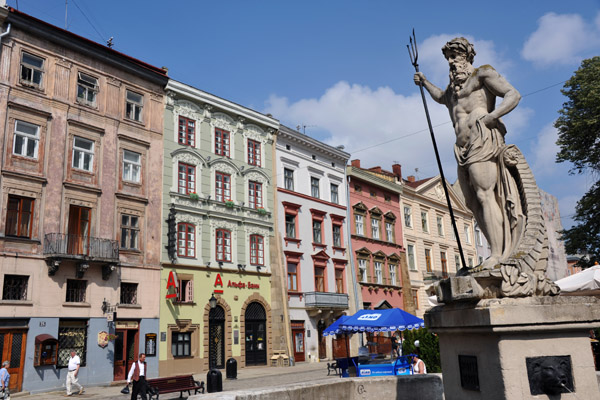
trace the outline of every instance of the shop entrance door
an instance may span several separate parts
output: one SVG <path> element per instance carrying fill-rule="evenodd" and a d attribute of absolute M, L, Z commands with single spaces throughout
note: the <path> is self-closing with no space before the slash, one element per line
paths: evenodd
<path fill-rule="evenodd" d="M 138 356 L 139 340 L 138 329 L 116 329 L 116 338 L 114 342 L 114 381 L 118 381 L 125 380 L 131 366 Z"/>
<path fill-rule="evenodd" d="M 209 317 L 209 368 L 223 369 L 225 365 L 225 335 L 224 331 L 225 323 L 225 310 L 220 306 L 216 306 L 215 308 L 210 310 Z"/>
<path fill-rule="evenodd" d="M 7 360 L 11 363 L 8 369 L 7 369 L 10 375 L 9 388 L 12 392 L 20 392 L 22 388 L 23 374 L 23 370 L 25 358 L 26 342 L 27 330 L 9 330 L 5 331 L 0 331 L 0 360 L 4 361 Z"/>
<path fill-rule="evenodd" d="M 246 365 L 266 365 L 266 350 L 267 345 L 266 332 L 266 316 L 265 311 L 262 305 L 256 302 L 248 304 L 245 315 L 245 345 Z"/>
<path fill-rule="evenodd" d="M 301 362 L 305 361 L 305 337 L 304 339 L 305 331 L 303 327 L 302 328 L 292 329 L 293 342 L 294 350 L 294 360 L 297 362 Z"/>

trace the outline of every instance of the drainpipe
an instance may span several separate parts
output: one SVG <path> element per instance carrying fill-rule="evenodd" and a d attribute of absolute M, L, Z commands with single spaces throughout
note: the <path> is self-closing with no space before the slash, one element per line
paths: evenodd
<path fill-rule="evenodd" d="M 351 215 L 350 211 L 351 207 L 350 200 L 350 185 L 351 177 L 347 175 L 347 165 L 345 168 L 345 176 L 347 181 L 346 190 L 347 218 L 347 222 L 346 226 L 347 230 L 348 246 L 348 250 L 350 261 L 352 280 L 354 291 L 355 308 L 356 312 L 361 309 L 360 304 L 359 297 L 360 293 L 359 288 L 360 290 L 357 280 L 356 268 L 353 255 L 351 236 Z M 359 343 L 360 347 L 364 346 L 363 340 L 363 336 L 361 333 L 359 336 Z"/>
<path fill-rule="evenodd" d="M 8 29 L 4 32 L 0 34 L 0 42 L 1 44 L 1 39 L 5 36 L 9 34 L 11 29 L 11 25 L 12 24 L 8 23 L 7 28 Z"/>

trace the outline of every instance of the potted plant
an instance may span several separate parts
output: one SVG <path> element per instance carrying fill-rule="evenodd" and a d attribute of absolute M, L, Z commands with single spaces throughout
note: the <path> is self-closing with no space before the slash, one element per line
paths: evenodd
<path fill-rule="evenodd" d="M 193 192 L 190 192 L 189 194 L 189 198 L 194 201 L 197 201 L 201 198 L 200 197 L 197 193 Z"/>
<path fill-rule="evenodd" d="M 262 207 L 258 207 L 260 208 L 257 208 L 258 213 L 261 215 L 266 215 L 267 213 L 267 211 Z"/>
<path fill-rule="evenodd" d="M 226 200 L 225 202 L 225 206 L 229 208 L 233 208 L 235 204 L 232 200 Z"/>

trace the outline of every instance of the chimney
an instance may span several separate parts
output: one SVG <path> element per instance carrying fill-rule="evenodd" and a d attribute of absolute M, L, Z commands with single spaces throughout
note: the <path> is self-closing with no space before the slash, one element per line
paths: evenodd
<path fill-rule="evenodd" d="M 354 167 L 360 168 L 360 159 L 354 159 L 356 160 L 351 160 L 351 165 Z"/>
<path fill-rule="evenodd" d="M 414 183 L 415 181 L 415 176 L 413 175 L 411 175 L 407 177 L 408 182 L 410 182 Z"/>
<path fill-rule="evenodd" d="M 392 170 L 395 176 L 398 180 L 400 180 L 402 179 L 401 166 L 400 164 L 393 164 L 392 166 Z"/>

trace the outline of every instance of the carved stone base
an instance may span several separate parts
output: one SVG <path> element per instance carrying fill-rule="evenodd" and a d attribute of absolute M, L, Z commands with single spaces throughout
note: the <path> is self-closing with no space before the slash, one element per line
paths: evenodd
<path fill-rule="evenodd" d="M 457 302 L 453 304 L 435 307 L 425 314 L 426 326 L 438 335 L 443 376 L 445 400 L 496 400 L 537 399 L 546 398 L 567 400 L 572 399 L 600 399 L 589 336 L 589 330 L 600 326 L 600 299 L 592 297 L 558 296 L 491 299 L 474 302 Z M 469 291 L 473 280 L 461 280 L 463 295 Z M 480 290 L 476 284 L 473 291 Z"/>

